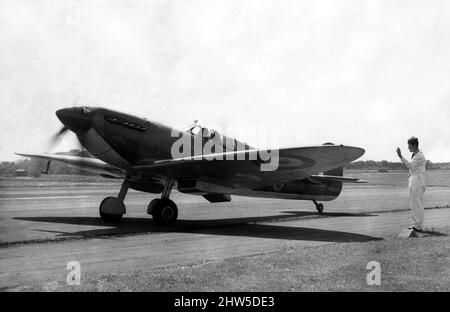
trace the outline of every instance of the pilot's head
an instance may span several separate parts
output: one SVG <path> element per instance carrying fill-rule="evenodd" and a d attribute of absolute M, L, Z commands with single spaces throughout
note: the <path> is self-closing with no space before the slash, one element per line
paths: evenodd
<path fill-rule="evenodd" d="M 409 138 L 407 142 L 408 144 L 408 148 L 410 152 L 414 152 L 418 150 L 419 144 L 418 138 L 414 137 Z"/>

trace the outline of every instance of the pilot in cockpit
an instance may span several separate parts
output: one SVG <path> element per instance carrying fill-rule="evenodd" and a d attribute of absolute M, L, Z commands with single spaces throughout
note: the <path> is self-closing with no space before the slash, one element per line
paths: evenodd
<path fill-rule="evenodd" d="M 190 126 L 187 131 L 193 134 L 202 135 L 202 137 L 207 139 L 209 140 L 214 138 L 216 134 L 216 131 L 214 130 L 209 130 L 208 128 L 204 127 L 201 126 L 198 120 L 195 120 L 193 125 Z"/>

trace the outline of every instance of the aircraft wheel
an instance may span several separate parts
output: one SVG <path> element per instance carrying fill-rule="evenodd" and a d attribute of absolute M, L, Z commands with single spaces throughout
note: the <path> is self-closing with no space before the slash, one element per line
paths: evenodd
<path fill-rule="evenodd" d="M 153 215 L 153 210 L 154 212 L 155 208 L 161 200 L 162 199 L 156 198 L 152 200 L 151 201 L 148 205 L 147 210 L 147 214 L 152 215 Z"/>
<path fill-rule="evenodd" d="M 122 219 L 123 215 L 125 212 L 125 207 L 124 203 L 119 200 L 118 198 L 114 197 L 106 197 L 101 203 L 99 207 L 99 213 L 102 220 L 107 223 L 119 223 Z"/>
<path fill-rule="evenodd" d="M 324 208 L 322 203 L 318 203 L 316 206 L 316 208 L 319 214 L 322 214 L 323 212 L 323 210 Z"/>
<path fill-rule="evenodd" d="M 153 214 L 153 219 L 156 224 L 160 226 L 166 226 L 174 224 L 177 219 L 178 214 L 178 210 L 176 204 L 172 200 L 168 199 L 158 199 L 157 201 L 153 200 L 149 205 L 154 205 L 151 211 L 152 216 Z"/>

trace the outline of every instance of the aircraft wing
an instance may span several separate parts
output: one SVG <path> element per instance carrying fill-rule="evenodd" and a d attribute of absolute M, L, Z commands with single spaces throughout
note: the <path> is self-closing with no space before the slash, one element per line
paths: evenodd
<path fill-rule="evenodd" d="M 266 151 L 251 150 L 220 153 L 173 159 L 145 162 L 141 162 L 132 166 L 134 170 L 144 175 L 154 175 L 171 176 L 175 179 L 192 179 L 234 188 L 253 188 L 301 179 L 327 171 L 347 164 L 363 155 L 365 151 L 361 148 L 341 145 L 325 145 L 321 146 L 314 146 L 282 149 L 270 151 L 274 162 L 278 162 L 278 168 L 273 171 L 261 171 L 261 165 L 266 164 L 258 155 Z M 245 160 L 224 160 L 231 156 L 245 158 Z M 218 159 L 221 155 L 223 160 Z"/>
<path fill-rule="evenodd" d="M 49 161 L 56 161 L 64 163 L 70 166 L 97 173 L 103 175 L 114 177 L 123 178 L 125 177 L 125 171 L 121 169 L 106 163 L 98 159 L 94 158 L 74 156 L 55 154 L 31 154 L 15 153 L 18 155 L 23 156 L 28 158 L 32 158 L 41 159 Z"/>

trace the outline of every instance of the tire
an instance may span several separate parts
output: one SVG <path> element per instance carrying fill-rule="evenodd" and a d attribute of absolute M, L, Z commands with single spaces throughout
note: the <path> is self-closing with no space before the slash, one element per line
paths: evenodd
<path fill-rule="evenodd" d="M 99 207 L 99 213 L 102 220 L 106 223 L 117 223 L 121 222 L 123 215 L 122 211 L 123 213 L 125 210 L 125 205 L 115 197 L 108 197 L 104 199 L 103 200 Z M 108 211 L 115 211 L 119 213 L 111 213 Z"/>
<path fill-rule="evenodd" d="M 153 213 L 155 209 L 155 208 L 161 200 L 162 199 L 156 198 L 154 199 L 148 204 L 147 209 L 147 214 L 152 215 L 153 215 Z"/>
<path fill-rule="evenodd" d="M 316 205 L 316 208 L 319 214 L 322 214 L 323 212 L 323 210 L 324 208 L 322 203 L 320 203 Z"/>
<path fill-rule="evenodd" d="M 168 199 L 162 199 L 154 203 L 155 205 L 152 211 L 153 219 L 155 223 L 159 226 L 168 226 L 172 225 L 176 222 L 178 215 L 178 210 L 176 204 L 172 200 Z"/>

